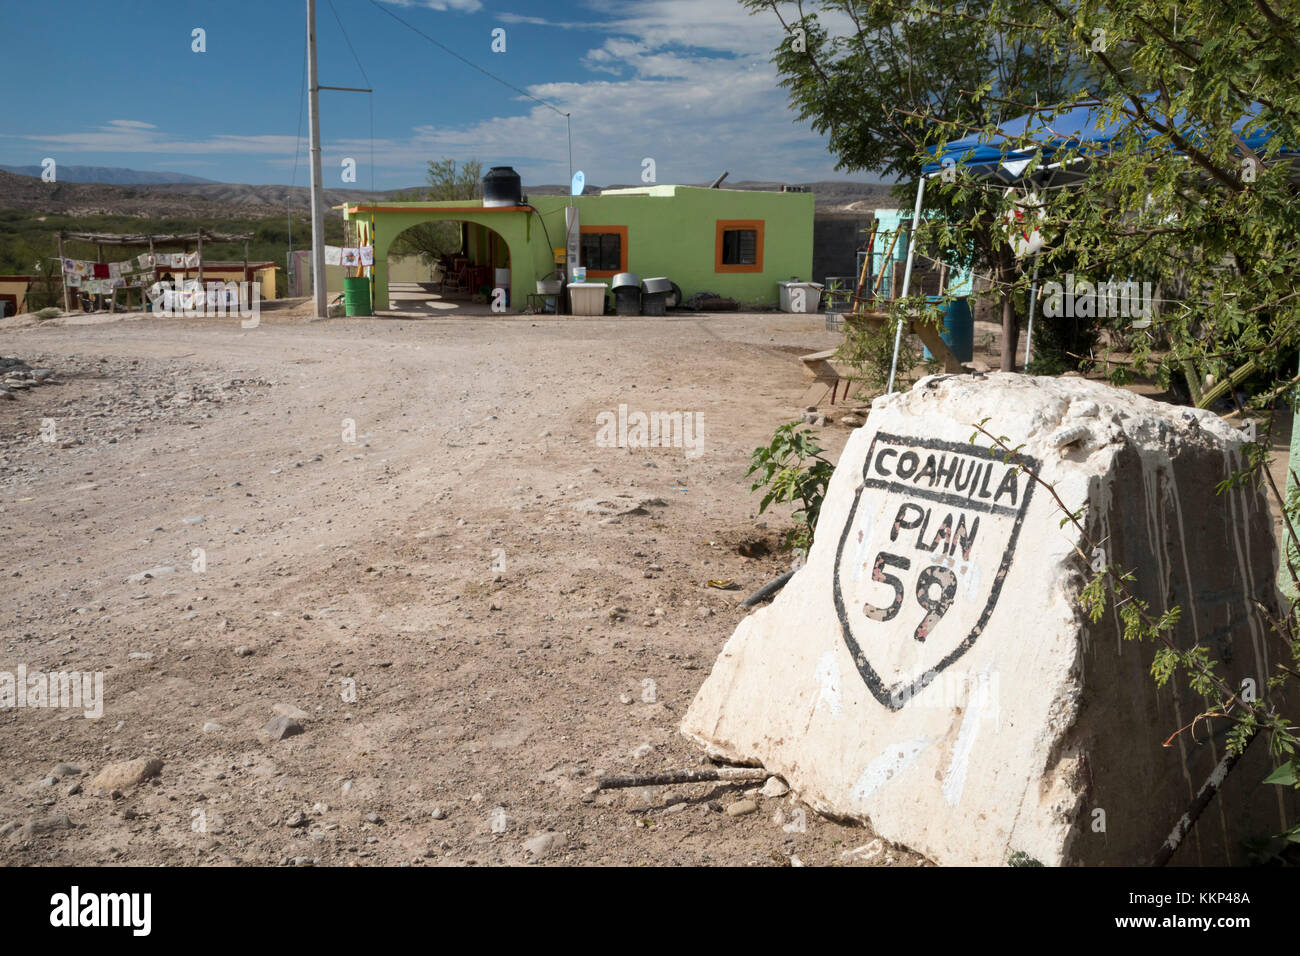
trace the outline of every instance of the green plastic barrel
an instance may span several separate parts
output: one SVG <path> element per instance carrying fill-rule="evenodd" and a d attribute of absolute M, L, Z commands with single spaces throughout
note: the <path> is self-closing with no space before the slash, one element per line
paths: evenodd
<path fill-rule="evenodd" d="M 350 317 L 355 316 L 368 316 L 372 315 L 368 277 L 346 277 L 344 281 L 345 307 L 345 314 Z"/>

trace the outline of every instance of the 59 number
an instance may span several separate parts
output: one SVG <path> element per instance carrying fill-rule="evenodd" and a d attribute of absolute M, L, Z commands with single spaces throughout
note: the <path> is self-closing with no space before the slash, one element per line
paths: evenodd
<path fill-rule="evenodd" d="M 956 596 L 957 578 L 952 569 L 939 565 L 932 565 L 921 571 L 916 579 L 915 600 L 927 612 L 914 631 L 914 639 L 923 642 L 950 608 Z M 891 586 L 895 593 L 893 601 L 887 607 L 879 607 L 868 602 L 864 604 L 863 611 L 868 618 L 882 622 L 891 620 L 898 615 L 904 602 L 905 586 L 899 578 L 885 569 L 891 565 L 905 571 L 910 570 L 911 559 L 881 551 L 875 558 L 871 580 Z M 932 589 L 936 585 L 939 589 L 938 599 L 932 598 Z"/>

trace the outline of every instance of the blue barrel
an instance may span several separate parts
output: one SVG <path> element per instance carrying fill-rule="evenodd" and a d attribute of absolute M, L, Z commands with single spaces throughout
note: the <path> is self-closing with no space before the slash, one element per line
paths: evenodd
<path fill-rule="evenodd" d="M 943 305 L 943 297 L 931 296 L 926 298 L 928 304 L 940 304 L 943 324 L 948 331 L 941 333 L 941 339 L 951 349 L 958 361 L 967 362 L 973 360 L 974 338 L 973 314 L 967 297 L 956 298 Z M 927 347 L 924 351 L 924 358 L 928 361 L 934 357 Z"/>

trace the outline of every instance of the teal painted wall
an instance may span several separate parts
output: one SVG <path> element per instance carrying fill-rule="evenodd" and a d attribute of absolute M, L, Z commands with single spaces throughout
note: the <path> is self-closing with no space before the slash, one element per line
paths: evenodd
<path fill-rule="evenodd" d="M 778 300 L 777 282 L 793 278 L 812 279 L 814 196 L 810 193 L 782 193 L 654 185 L 644 194 L 608 194 L 573 198 L 583 226 L 623 226 L 627 228 L 627 269 L 642 278 L 667 275 L 687 295 L 707 290 L 752 305 L 775 306 Z M 553 270 L 553 248 L 565 246 L 564 210 L 571 199 L 553 196 L 529 198 L 540 214 L 516 211 L 449 212 L 443 218 L 475 222 L 495 230 L 509 246 L 511 262 L 511 311 L 521 311 L 537 280 Z M 740 273 L 715 271 L 717 220 L 762 220 L 764 224 L 762 271 Z M 430 212 L 440 206 L 464 208 L 468 202 L 384 204 L 383 211 L 373 213 L 376 224 L 376 308 L 387 308 L 387 247 L 403 229 L 437 217 Z M 356 218 L 369 217 L 372 213 L 360 212 Z"/>

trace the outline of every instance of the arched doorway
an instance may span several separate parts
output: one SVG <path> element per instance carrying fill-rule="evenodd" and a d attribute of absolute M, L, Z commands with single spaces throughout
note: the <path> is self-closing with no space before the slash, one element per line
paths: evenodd
<path fill-rule="evenodd" d="M 495 283 L 494 269 L 509 267 L 510 273 L 508 311 L 517 313 L 525 308 L 528 294 L 535 291 L 537 279 L 553 269 L 553 252 L 543 237 L 544 229 L 531 221 L 537 216 L 532 209 L 524 206 L 485 208 L 479 202 L 448 201 L 346 206 L 344 213 L 347 219 L 367 221 L 373 225 L 374 243 L 374 297 L 376 311 L 391 310 L 389 291 L 389 251 L 397 237 L 410 228 L 432 223 L 455 224 L 461 231 L 461 254 L 474 272 L 459 276 L 461 288 L 443 290 L 445 294 L 473 294 L 485 284 L 490 288 Z"/>
<path fill-rule="evenodd" d="M 385 256 L 388 269 L 387 285 L 390 308 L 395 311 L 431 309 L 435 311 L 453 309 L 474 302 L 480 307 L 491 305 L 494 288 L 503 278 L 509 288 L 513 261 L 509 242 L 497 230 L 473 221 L 441 219 L 411 225 L 393 237 Z M 513 293 L 507 297 L 507 311 L 513 311 L 514 298 Z"/>

